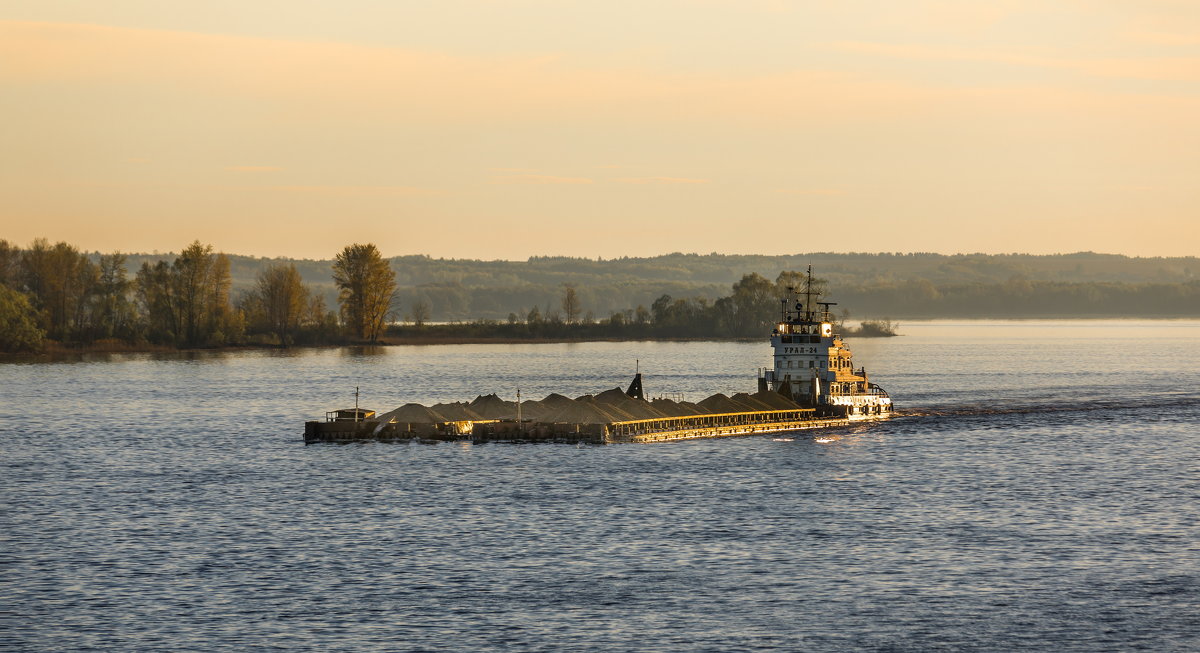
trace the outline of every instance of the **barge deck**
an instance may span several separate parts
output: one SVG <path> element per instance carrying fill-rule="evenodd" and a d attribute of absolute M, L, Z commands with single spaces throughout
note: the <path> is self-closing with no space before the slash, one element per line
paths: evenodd
<path fill-rule="evenodd" d="M 422 423 L 336 420 L 323 422 L 315 421 L 305 422 L 305 443 L 332 442 L 417 440 L 487 442 L 544 442 L 596 444 L 642 443 L 758 435 L 819 428 L 845 426 L 851 423 L 850 418 L 817 416 L 815 409 L 798 409 L 711 414 L 609 422 L 605 423 L 554 423 L 508 420 L 493 420 Z"/>

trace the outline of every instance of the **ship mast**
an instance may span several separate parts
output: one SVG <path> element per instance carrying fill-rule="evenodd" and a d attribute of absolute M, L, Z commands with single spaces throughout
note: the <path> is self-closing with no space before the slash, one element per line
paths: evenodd
<path fill-rule="evenodd" d="M 813 288 L 812 267 L 810 264 L 807 268 L 807 273 L 804 286 L 805 302 L 805 321 L 809 322 L 813 321 L 812 308 L 812 296 L 814 293 Z"/>

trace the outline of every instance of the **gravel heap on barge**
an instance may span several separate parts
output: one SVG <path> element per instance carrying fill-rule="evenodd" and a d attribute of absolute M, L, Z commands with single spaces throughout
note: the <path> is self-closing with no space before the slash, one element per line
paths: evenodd
<path fill-rule="evenodd" d="M 585 395 L 572 399 L 556 393 L 539 400 L 517 402 L 503 400 L 494 394 L 482 395 L 470 402 L 447 403 L 428 406 L 412 403 L 379 415 L 366 411 L 350 409 L 328 413 L 325 422 L 306 422 L 305 442 L 325 442 L 363 440 L 424 439 L 490 441 L 541 441 L 606 443 L 668 440 L 764 433 L 831 425 L 828 420 L 817 420 L 815 413 L 776 392 L 740 393 L 730 396 L 718 393 L 697 403 L 659 398 L 647 400 L 640 395 L 641 374 L 626 392 L 617 387 L 595 395 Z"/>
<path fill-rule="evenodd" d="M 441 440 L 614 443 L 662 441 L 772 433 L 844 425 L 857 420 L 884 419 L 892 415 L 892 400 L 879 386 L 869 381 L 865 369 L 854 370 L 849 350 L 834 331 L 828 308 L 835 303 L 817 301 L 810 267 L 803 292 L 806 301 L 783 299 L 782 319 L 771 333 L 775 368 L 760 373 L 758 393 L 728 396 L 718 393 L 696 403 L 660 398 L 645 400 L 640 372 L 626 391 L 618 388 L 573 399 L 555 393 L 537 401 L 509 402 L 493 394 L 481 395 L 472 401 L 429 405 L 410 403 L 380 415 L 358 408 L 328 412 L 325 422 L 306 422 L 305 443 L 365 440 L 427 439 Z"/>

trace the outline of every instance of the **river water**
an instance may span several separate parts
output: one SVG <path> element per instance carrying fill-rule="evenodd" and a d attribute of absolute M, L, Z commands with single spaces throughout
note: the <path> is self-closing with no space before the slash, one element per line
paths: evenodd
<path fill-rule="evenodd" d="M 468 400 L 493 390 L 506 398 L 591 393 L 626 384 L 640 363 L 648 394 L 681 394 L 687 399 L 755 389 L 755 371 L 771 361 L 766 343 L 613 343 L 443 346 L 158 355 L 118 355 L 0 365 L 0 647 L 13 650 L 292 649 L 422 651 L 823 651 L 1200 650 L 1200 322 L 1106 322 L 941 322 L 904 324 L 900 338 L 851 340 L 856 359 L 894 397 L 902 416 L 886 423 L 768 437 L 614 446 L 377 443 L 304 446 L 302 422 L 353 404 L 356 385 L 363 406 L 382 411 L 410 401 Z"/>

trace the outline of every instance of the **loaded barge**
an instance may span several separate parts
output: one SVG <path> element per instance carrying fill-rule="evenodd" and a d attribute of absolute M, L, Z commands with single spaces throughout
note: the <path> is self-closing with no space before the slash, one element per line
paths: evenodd
<path fill-rule="evenodd" d="M 846 418 L 818 417 L 814 409 L 750 411 L 592 423 L 578 422 L 551 422 L 538 420 L 488 419 L 435 422 L 412 422 L 364 420 L 356 422 L 341 420 L 306 422 L 305 442 L 347 442 L 369 440 L 431 440 L 483 442 L 546 442 L 599 444 L 640 443 L 764 434 L 847 425 L 852 421 Z"/>
<path fill-rule="evenodd" d="M 619 388 L 571 399 L 554 393 L 539 401 L 505 401 L 494 395 L 478 396 L 473 402 L 439 404 L 429 407 L 412 403 L 380 415 L 358 408 L 327 412 L 325 421 L 310 421 L 305 424 L 305 443 L 374 440 L 456 440 L 476 442 L 552 442 L 602 444 L 653 442 L 765 434 L 842 426 L 858 421 L 887 419 L 894 410 L 888 393 L 870 381 L 864 368 L 854 370 L 850 350 L 835 332 L 829 309 L 835 303 L 817 301 L 810 267 L 802 293 L 803 301 L 794 296 L 783 300 L 781 318 L 771 333 L 774 369 L 760 370 L 756 394 L 717 394 L 697 403 L 660 398 L 645 400 L 640 371 L 626 391 Z"/>

